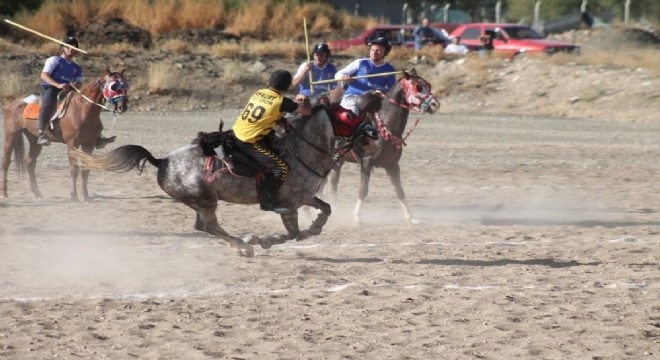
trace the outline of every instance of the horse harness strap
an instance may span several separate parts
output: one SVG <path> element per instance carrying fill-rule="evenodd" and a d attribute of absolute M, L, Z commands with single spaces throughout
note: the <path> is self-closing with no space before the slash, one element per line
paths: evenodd
<path fill-rule="evenodd" d="M 287 122 L 286 129 L 287 131 L 291 130 L 291 132 L 295 134 L 306 143 L 318 151 L 325 155 L 334 159 L 334 162 L 332 166 L 322 174 L 321 174 L 315 170 L 299 157 L 297 151 L 293 154 L 298 161 L 306 168 L 310 171 L 317 176 L 321 178 L 325 178 L 335 165 L 339 158 L 336 156 L 334 156 L 323 149 L 312 143 L 300 134 L 295 128 L 291 126 Z"/>
<path fill-rule="evenodd" d="M 107 111 L 111 111 L 112 109 L 102 104 L 98 103 L 91 99 L 87 96 L 82 93 L 78 88 L 72 85 L 70 86 L 84 99 L 92 104 L 96 105 Z M 100 82 L 97 81 L 97 85 L 101 86 Z"/>

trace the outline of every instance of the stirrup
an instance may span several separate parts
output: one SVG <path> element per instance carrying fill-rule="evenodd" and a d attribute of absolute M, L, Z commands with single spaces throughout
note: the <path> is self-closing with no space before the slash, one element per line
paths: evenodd
<path fill-rule="evenodd" d="M 38 146 L 39 145 L 48 146 L 52 143 L 51 142 L 46 136 L 45 133 L 41 135 L 40 135 L 37 141 Z"/>
<path fill-rule="evenodd" d="M 279 214 L 287 214 L 291 212 L 291 209 L 283 205 L 280 201 L 276 200 L 270 204 L 270 208 L 269 210 Z"/>

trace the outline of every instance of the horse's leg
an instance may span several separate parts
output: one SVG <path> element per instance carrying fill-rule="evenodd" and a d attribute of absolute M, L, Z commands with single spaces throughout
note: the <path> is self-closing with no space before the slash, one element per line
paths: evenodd
<path fill-rule="evenodd" d="M 329 202 L 336 205 L 337 201 L 338 185 L 340 177 L 342 167 L 345 161 L 341 160 L 334 165 L 332 170 L 330 174 L 330 189 Z"/>
<path fill-rule="evenodd" d="M 360 181 L 358 200 L 355 207 L 353 212 L 354 224 L 357 227 L 361 226 L 361 211 L 362 205 L 368 194 L 368 190 L 369 186 L 370 176 L 373 169 L 373 163 L 370 157 L 362 159 L 360 168 L 361 172 Z"/>
<path fill-rule="evenodd" d="M 402 186 L 401 182 L 400 171 L 400 167 L 398 163 L 394 163 L 394 164 L 387 167 L 385 169 L 389 177 L 391 182 L 395 189 L 397 197 L 404 213 L 404 218 L 409 222 L 413 224 L 417 224 L 421 222 L 414 218 L 410 210 L 406 200 L 405 193 Z"/>
<path fill-rule="evenodd" d="M 76 169 L 75 174 L 77 177 L 78 171 L 80 171 L 81 179 L 81 192 L 83 197 L 83 201 L 87 202 L 91 201 L 88 190 L 88 182 L 90 171 L 89 169 L 83 168 L 81 171 L 79 166 L 75 160 L 75 158 L 69 157 L 70 169 L 73 161 L 73 165 Z M 91 154 L 94 149 L 94 145 L 85 145 L 81 147 L 82 151 L 86 153 Z M 73 183 L 72 194 L 72 200 L 73 198 L 73 194 L 76 193 L 76 177 L 74 177 L 73 169 L 71 174 Z"/>
<path fill-rule="evenodd" d="M 77 185 L 77 181 L 80 170 L 76 160 L 72 157 L 68 157 L 69 166 L 71 181 L 71 185 L 70 196 L 72 201 L 78 201 Z M 73 138 L 67 144 L 67 153 L 69 153 L 75 148 Z M 90 151 L 86 151 L 83 149 L 86 153 L 90 153 Z"/>
<path fill-rule="evenodd" d="M 320 212 L 315 220 L 313 221 L 308 230 L 301 232 L 296 238 L 298 241 L 303 240 L 313 235 L 318 235 L 321 233 L 323 226 L 327 223 L 328 219 L 331 214 L 331 206 L 317 197 L 314 197 L 311 202 L 305 205 L 311 206 L 321 211 Z"/>
<path fill-rule="evenodd" d="M 278 244 L 282 244 L 289 240 L 296 238 L 299 240 L 302 240 L 298 237 L 302 234 L 299 229 L 298 216 L 298 210 L 296 209 L 284 214 L 280 214 L 283 223 L 288 233 L 285 235 L 274 236 L 270 236 L 262 238 L 256 237 L 252 237 L 248 243 L 254 245 L 260 245 L 263 249 L 268 249 L 272 247 L 272 245 Z"/>
<path fill-rule="evenodd" d="M 0 181 L 2 181 L 2 185 L 0 189 L 0 197 L 4 198 L 8 197 L 7 190 L 8 190 L 7 179 L 7 175 L 9 167 L 11 161 L 11 157 L 13 150 L 14 142 L 16 134 L 5 133 L 5 142 L 3 148 L 3 155 L 1 167 L 2 169 L 2 176 Z M 18 136 L 22 136 L 23 134 L 17 133 Z"/>
<path fill-rule="evenodd" d="M 28 173 L 30 184 L 31 193 L 32 192 L 36 198 L 42 198 L 41 194 L 38 187 L 36 177 L 36 169 L 37 159 L 41 152 L 42 146 L 37 144 L 37 137 L 28 137 L 29 147 L 28 154 L 24 161 Z"/>
<path fill-rule="evenodd" d="M 243 242 L 242 240 L 231 236 L 219 225 L 216 214 L 216 207 L 211 208 L 200 208 L 196 209 L 197 213 L 195 225 L 195 229 L 206 232 L 219 237 L 228 242 L 229 246 L 237 251 L 240 256 L 250 257 L 254 257 L 254 250 L 252 246 Z"/>

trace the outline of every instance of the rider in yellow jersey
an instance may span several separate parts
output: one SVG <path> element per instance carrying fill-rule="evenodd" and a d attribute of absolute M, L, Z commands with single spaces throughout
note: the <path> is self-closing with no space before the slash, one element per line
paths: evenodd
<path fill-rule="evenodd" d="M 289 168 L 285 161 L 272 149 L 268 135 L 276 124 L 281 120 L 284 113 L 292 113 L 297 112 L 308 116 L 312 110 L 283 95 L 291 87 L 292 77 L 291 72 L 284 70 L 276 70 L 271 74 L 267 88 L 256 91 L 251 97 L 237 118 L 233 128 L 236 139 L 236 146 L 263 166 L 263 177 L 258 177 L 258 183 L 261 209 L 282 214 L 291 211 L 277 197 L 278 190 L 287 177 Z"/>

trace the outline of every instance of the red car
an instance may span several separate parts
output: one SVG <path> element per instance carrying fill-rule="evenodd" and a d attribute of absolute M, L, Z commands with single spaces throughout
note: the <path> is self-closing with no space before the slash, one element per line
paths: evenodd
<path fill-rule="evenodd" d="M 369 40 L 382 36 L 388 38 L 394 47 L 399 46 L 404 46 L 408 48 L 414 48 L 414 37 L 412 34 L 417 25 L 377 25 L 365 31 L 355 38 L 344 40 L 327 41 L 332 51 L 343 51 L 355 46 L 366 46 Z M 434 29 L 440 30 L 444 29 L 448 34 L 459 26 L 458 24 L 440 23 L 435 23 L 430 25 Z"/>
<path fill-rule="evenodd" d="M 450 35 L 460 37 L 461 44 L 465 45 L 471 50 L 478 50 L 482 48 L 482 43 L 481 38 L 490 34 L 494 36 L 493 43 L 494 50 L 509 53 L 512 55 L 524 52 L 544 52 L 548 54 L 559 52 L 574 52 L 579 53 L 580 47 L 574 44 L 546 39 L 529 26 L 510 24 L 478 23 L 460 25 Z"/>

